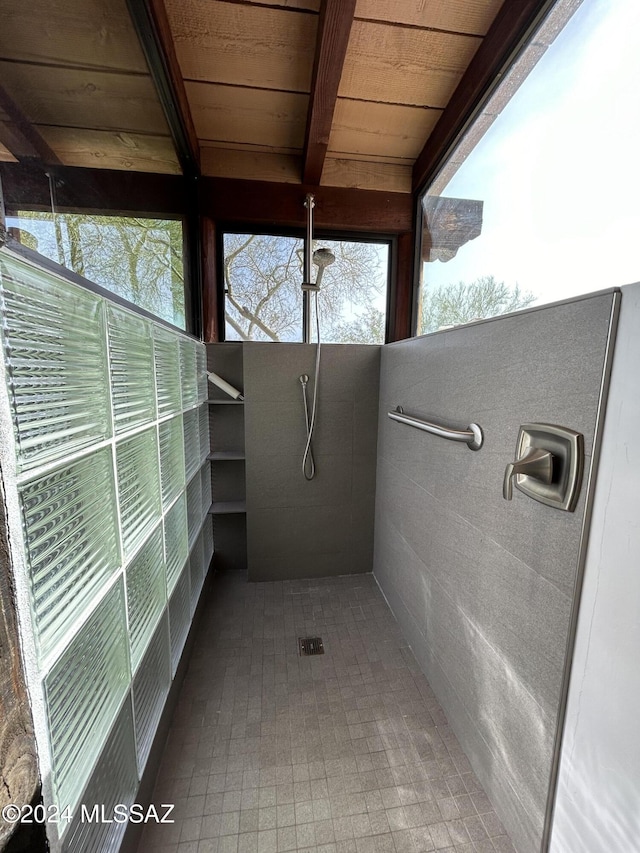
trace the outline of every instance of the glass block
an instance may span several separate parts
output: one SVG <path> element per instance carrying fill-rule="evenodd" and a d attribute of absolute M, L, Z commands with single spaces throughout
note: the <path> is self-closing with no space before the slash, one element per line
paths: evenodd
<path fill-rule="evenodd" d="M 116 462 L 124 553 L 126 558 L 133 554 L 160 518 L 160 485 L 156 431 L 154 427 L 116 445 Z"/>
<path fill-rule="evenodd" d="M 207 363 L 207 356 L 206 347 L 204 344 L 196 343 L 196 370 L 197 380 L 198 402 L 203 403 L 207 400 L 209 391 L 208 386 Z"/>
<path fill-rule="evenodd" d="M 11 379 L 9 391 L 17 450 L 19 470 L 25 471 L 85 448 L 110 436 L 111 429 L 104 315 L 104 303 L 99 297 L 48 272 L 35 269 L 23 261 L 1 254 L 0 259 L 0 279 L 2 295 L 2 333 L 4 353 Z"/>
<path fill-rule="evenodd" d="M 133 698 L 139 775 L 142 775 L 154 738 L 171 682 L 171 664 L 168 615 L 166 609 L 133 681 Z"/>
<path fill-rule="evenodd" d="M 191 546 L 201 526 L 202 514 L 202 490 L 200 474 L 198 472 L 189 483 L 186 490 L 187 500 L 188 536 L 189 545 Z"/>
<path fill-rule="evenodd" d="M 159 418 L 181 412 L 182 408 L 179 340 L 177 335 L 155 324 L 153 330 L 156 388 L 157 409 Z"/>
<path fill-rule="evenodd" d="M 203 541 L 203 553 L 205 572 L 205 576 L 208 571 L 214 552 L 213 522 L 212 518 L 209 516 L 205 519 L 202 531 Z"/>
<path fill-rule="evenodd" d="M 159 440 L 163 507 L 166 508 L 185 487 L 185 470 L 183 424 L 182 415 L 178 416 L 167 421 L 162 422 L 159 426 Z"/>
<path fill-rule="evenodd" d="M 183 418 L 184 448 L 186 476 L 188 480 L 200 466 L 199 414 L 197 410 L 194 409 L 184 413 Z"/>
<path fill-rule="evenodd" d="M 108 305 L 107 312 L 113 415 L 116 434 L 120 434 L 149 422 L 155 419 L 154 358 L 151 323 L 127 311 Z"/>
<path fill-rule="evenodd" d="M 180 365 L 182 396 L 182 408 L 186 409 L 196 405 L 198 402 L 198 390 L 196 366 L 196 342 L 187 338 L 181 337 L 179 341 L 180 355 Z"/>
<path fill-rule="evenodd" d="M 186 506 L 186 494 L 183 493 L 167 513 L 164 520 L 164 534 L 167 581 L 167 590 L 170 595 L 177 581 L 188 555 L 187 511 Z"/>
<path fill-rule="evenodd" d="M 193 617 L 200 595 L 202 588 L 204 579 L 203 560 L 203 542 L 202 535 L 199 535 L 195 542 L 189 558 L 190 570 L 191 602 L 191 613 Z"/>
<path fill-rule="evenodd" d="M 119 566 L 119 555 L 114 481 L 111 449 L 107 447 L 21 487 L 20 497 L 30 578 L 31 602 L 37 650 L 41 661 L 72 626 Z"/>
<path fill-rule="evenodd" d="M 110 727 L 129 688 L 130 673 L 123 584 L 121 578 L 115 584 L 44 679 L 52 758 L 55 800 L 61 809 L 68 806 L 74 809 L 105 741 Z"/>
<path fill-rule="evenodd" d="M 144 653 L 150 638 L 154 631 L 161 613 L 166 603 L 166 572 L 163 554 L 162 529 L 159 525 L 126 570 L 127 605 L 132 669 L 135 671 Z"/>
<path fill-rule="evenodd" d="M 201 470 L 201 504 L 202 518 L 206 517 L 212 502 L 212 489 L 211 468 L 210 464 L 206 463 Z"/>
<path fill-rule="evenodd" d="M 168 608 L 169 616 L 172 669 L 172 678 L 174 677 L 188 634 L 191 622 L 190 601 L 190 570 L 188 560 L 170 599 Z"/>
<path fill-rule="evenodd" d="M 210 451 L 209 430 L 209 407 L 207 403 L 198 409 L 199 417 L 199 431 L 200 453 L 200 462 L 205 460 Z"/>
<path fill-rule="evenodd" d="M 112 816 L 115 805 L 122 804 L 128 807 L 135 801 L 138 779 L 135 755 L 135 741 L 131 700 L 130 696 L 125 699 L 82 797 L 81 802 L 85 805 L 88 815 L 92 816 L 94 807 L 98 804 L 98 810 L 104 804 L 104 816 Z M 64 842 L 64 853 L 102 853 L 119 850 L 127 824 L 82 820 L 82 809 L 77 809 L 72 822 L 66 831 Z"/>

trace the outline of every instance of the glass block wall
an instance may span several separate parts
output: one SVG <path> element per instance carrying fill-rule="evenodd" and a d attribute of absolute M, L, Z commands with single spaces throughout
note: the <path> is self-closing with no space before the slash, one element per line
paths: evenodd
<path fill-rule="evenodd" d="M 41 706 L 38 740 L 45 798 L 74 815 L 73 821 L 48 827 L 53 850 L 92 853 L 115 849 L 125 824 L 82 824 L 80 804 L 133 802 L 213 553 L 210 500 L 206 357 L 204 345 L 1 249 L 0 254 L 0 302 L 4 384 L 0 397 L 8 440 L 3 451 L 4 488 L 15 496 L 17 534 L 12 545 L 21 551 L 13 565 L 23 567 L 16 579 L 24 644 L 33 650 L 27 673 L 35 707 Z"/>

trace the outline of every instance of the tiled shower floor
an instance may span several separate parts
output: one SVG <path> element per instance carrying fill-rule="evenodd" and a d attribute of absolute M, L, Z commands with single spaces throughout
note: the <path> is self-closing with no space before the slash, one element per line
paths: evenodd
<path fill-rule="evenodd" d="M 436 850 L 448 853 L 513 853 L 513 847 L 456 740 L 426 680 L 418 668 L 371 574 L 329 579 L 249 584 L 241 573 L 218 576 L 202 617 L 161 766 L 153 801 L 175 803 L 175 824 L 146 827 L 139 849 L 140 853 L 278 853 L 291 850 L 312 853 L 420 853 Z M 318 635 L 324 640 L 325 655 L 299 658 L 297 638 Z"/>

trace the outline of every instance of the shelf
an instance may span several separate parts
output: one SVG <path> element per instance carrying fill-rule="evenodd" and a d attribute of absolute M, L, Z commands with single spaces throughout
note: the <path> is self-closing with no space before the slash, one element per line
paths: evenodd
<path fill-rule="evenodd" d="M 242 501 L 214 501 L 211 505 L 208 512 L 213 515 L 234 514 L 242 514 L 246 512 L 246 503 L 243 499 Z"/>
<path fill-rule="evenodd" d="M 211 405 L 244 405 L 245 400 L 223 399 L 208 399 L 207 402 Z"/>
<path fill-rule="evenodd" d="M 206 458 L 210 461 L 226 461 L 245 460 L 245 454 L 243 450 L 228 450 L 226 451 L 215 451 L 210 453 Z"/>

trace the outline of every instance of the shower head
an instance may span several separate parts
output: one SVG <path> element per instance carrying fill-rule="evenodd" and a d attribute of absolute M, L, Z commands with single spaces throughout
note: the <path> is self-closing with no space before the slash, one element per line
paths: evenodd
<path fill-rule="evenodd" d="M 330 265 L 335 261 L 335 257 L 331 250 L 323 247 L 314 251 L 313 256 L 313 262 L 318 268 L 315 285 L 308 289 L 316 290 L 318 292 L 325 268 Z"/>
<path fill-rule="evenodd" d="M 314 251 L 313 256 L 313 263 L 320 268 L 318 270 L 322 270 L 327 266 L 332 264 L 335 260 L 335 256 L 330 249 L 323 247 Z"/>

